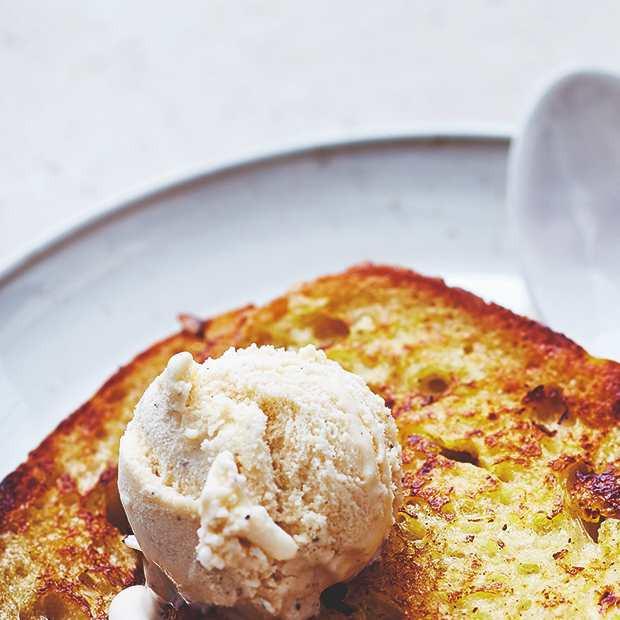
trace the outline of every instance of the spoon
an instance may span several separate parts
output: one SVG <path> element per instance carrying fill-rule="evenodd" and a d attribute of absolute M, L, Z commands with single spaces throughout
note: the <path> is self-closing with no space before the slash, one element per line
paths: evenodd
<path fill-rule="evenodd" d="M 620 79 L 610 74 L 592 71 L 582 71 L 566 75 L 553 83 L 533 106 L 520 134 L 511 147 L 508 181 L 508 203 L 526 281 L 535 306 L 541 318 L 552 328 L 565 333 L 594 355 L 620 360 Z"/>

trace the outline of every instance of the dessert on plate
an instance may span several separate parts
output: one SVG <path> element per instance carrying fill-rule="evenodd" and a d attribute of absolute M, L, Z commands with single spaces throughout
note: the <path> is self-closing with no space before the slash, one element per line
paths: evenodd
<path fill-rule="evenodd" d="M 562 335 L 437 280 L 398 268 L 363 265 L 298 287 L 263 307 L 245 307 L 206 321 L 183 315 L 181 332 L 152 346 L 109 380 L 94 397 L 61 424 L 0 487 L 0 618 L 106 618 L 112 603 L 135 593 L 146 614 L 151 600 L 142 598 L 145 573 L 157 595 L 173 604 L 153 610 L 170 618 L 260 613 L 286 617 L 318 611 L 318 618 L 470 618 L 611 617 L 620 611 L 620 488 L 619 483 L 620 365 L 594 358 Z M 193 598 L 205 606 L 183 604 Z"/>
<path fill-rule="evenodd" d="M 140 550 L 145 556 L 147 583 L 163 602 L 231 608 L 249 618 L 307 619 L 318 615 L 322 590 L 353 578 L 376 556 L 397 515 L 401 480 L 400 450 L 395 423 L 382 399 L 371 392 L 360 377 L 348 372 L 310 344 L 296 351 L 253 345 L 244 349 L 229 349 L 220 357 L 197 364 L 188 352 L 176 354 L 142 397 L 120 443 L 118 482 L 120 497 Z M 116 616 L 128 615 L 131 603 L 126 594 L 113 602 L 112 612 L 124 601 Z"/>

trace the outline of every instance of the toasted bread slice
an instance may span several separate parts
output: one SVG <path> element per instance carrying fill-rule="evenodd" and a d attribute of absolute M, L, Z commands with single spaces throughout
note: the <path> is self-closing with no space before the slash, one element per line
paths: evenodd
<path fill-rule="evenodd" d="M 461 290 L 446 287 L 443 282 L 400 269 L 365 265 L 302 286 L 261 308 L 245 308 L 204 323 L 186 318 L 184 331 L 154 346 L 117 373 L 92 399 L 58 427 L 0 487 L 0 617 L 5 618 L 105 618 L 111 597 L 122 588 L 141 579 L 140 558 L 121 541 L 128 529 L 114 489 L 118 440 L 140 395 L 174 351 L 189 350 L 199 359 L 218 355 L 229 347 L 257 343 L 296 347 L 313 342 L 348 369 L 359 374 L 388 402 L 399 427 L 403 447 L 405 504 L 380 558 L 349 584 L 335 587 L 324 594 L 321 618 L 397 618 L 598 617 L 620 609 L 620 364 L 592 358 L 567 338 Z"/>

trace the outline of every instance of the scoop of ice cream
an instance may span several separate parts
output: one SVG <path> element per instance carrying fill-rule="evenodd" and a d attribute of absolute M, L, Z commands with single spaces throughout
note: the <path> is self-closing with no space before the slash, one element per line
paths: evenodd
<path fill-rule="evenodd" d="M 119 494 L 144 555 L 162 569 L 189 602 L 238 607 L 252 617 L 274 615 L 287 619 L 308 618 L 317 613 L 322 589 L 352 577 L 374 558 L 394 520 L 400 488 L 400 452 L 396 427 L 382 399 L 371 392 L 361 378 L 348 372 L 312 346 L 296 351 L 254 346 L 242 350 L 231 349 L 219 358 L 197 364 L 188 352 L 172 356 L 164 372 L 146 390 L 121 441 L 119 465 Z"/>

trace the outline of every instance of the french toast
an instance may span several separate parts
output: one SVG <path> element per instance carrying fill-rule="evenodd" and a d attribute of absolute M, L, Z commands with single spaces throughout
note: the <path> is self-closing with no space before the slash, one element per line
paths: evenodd
<path fill-rule="evenodd" d="M 324 592 L 321 619 L 620 617 L 620 364 L 593 358 L 564 336 L 459 289 L 406 270 L 367 264 L 303 285 L 262 307 L 248 307 L 205 321 L 183 316 L 183 331 L 149 348 L 109 380 L 92 399 L 63 422 L 0 487 L 0 618 L 105 618 L 112 597 L 123 588 L 142 581 L 141 557 L 122 542 L 128 528 L 116 491 L 116 465 L 119 439 L 139 397 L 173 353 L 187 349 L 199 360 L 251 343 L 298 347 L 313 342 L 345 368 L 361 375 L 390 407 L 399 429 L 403 452 L 405 502 L 380 558 L 349 583 Z M 184 615 L 170 610 L 170 618 Z"/>

